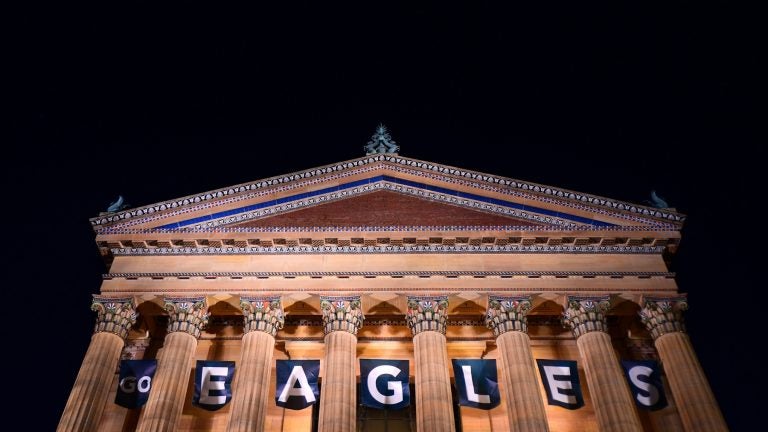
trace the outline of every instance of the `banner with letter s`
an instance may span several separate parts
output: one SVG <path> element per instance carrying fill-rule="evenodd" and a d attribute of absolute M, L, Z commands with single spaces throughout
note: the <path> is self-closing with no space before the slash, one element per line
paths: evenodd
<path fill-rule="evenodd" d="M 120 406 L 131 409 L 142 407 L 147 402 L 152 381 L 157 365 L 157 360 L 122 360 L 120 364 L 120 369 L 118 387 L 115 400 L 115 403 Z"/>
<path fill-rule="evenodd" d="M 489 410 L 499 405 L 501 399 L 498 384 L 496 360 L 492 359 L 474 360 L 476 359 L 452 359 L 455 381 L 460 405 Z"/>
<path fill-rule="evenodd" d="M 361 394 L 362 405 L 369 407 L 381 409 L 401 409 L 410 405 L 409 377 L 409 360 L 398 360 L 360 359 L 360 375 L 362 395 Z"/>
<path fill-rule="evenodd" d="M 283 407 L 294 410 L 300 410 L 316 403 L 320 395 L 319 391 L 318 382 L 320 367 L 320 360 L 276 360 L 276 390 L 275 399 L 277 405 Z"/>
<path fill-rule="evenodd" d="M 652 411 L 661 409 L 667 406 L 667 401 L 665 396 L 658 362 L 654 361 L 638 361 L 622 360 L 621 362 L 637 406 L 643 409 Z"/>
<path fill-rule="evenodd" d="M 231 400 L 232 394 L 231 385 L 236 363 L 232 361 L 216 361 L 198 360 L 196 364 L 194 393 L 192 403 L 196 406 L 211 411 L 215 411 L 221 408 Z"/>
<path fill-rule="evenodd" d="M 564 408 L 573 410 L 582 407 L 584 403 L 579 380 L 576 361 L 568 360 L 553 360 L 537 359 L 536 361 L 547 396 L 549 405 L 556 405 Z"/>

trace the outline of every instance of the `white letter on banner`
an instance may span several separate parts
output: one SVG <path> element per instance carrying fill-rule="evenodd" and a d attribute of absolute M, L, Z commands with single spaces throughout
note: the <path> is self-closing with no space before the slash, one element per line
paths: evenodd
<path fill-rule="evenodd" d="M 131 376 L 132 377 L 126 377 L 121 380 L 120 379 L 119 385 L 123 392 L 127 393 L 128 394 L 132 393 L 136 390 L 135 389 L 136 378 Z"/>
<path fill-rule="evenodd" d="M 367 382 L 369 391 L 374 399 L 380 403 L 387 405 L 393 405 L 403 401 L 402 381 L 387 381 L 387 388 L 395 393 L 390 396 L 386 396 L 379 392 L 376 383 L 376 381 L 380 375 L 386 375 L 397 376 L 402 371 L 398 368 L 390 365 L 382 365 L 373 368 L 369 374 Z"/>
<path fill-rule="evenodd" d="M 637 377 L 641 376 L 650 377 L 653 371 L 650 367 L 639 365 L 631 368 L 628 373 L 633 385 L 642 390 L 646 391 L 650 396 L 644 396 L 638 392 L 636 395 L 636 399 L 643 405 L 650 407 L 654 406 L 659 400 L 659 392 L 656 387 L 648 382 L 642 381 Z"/>
<path fill-rule="evenodd" d="M 563 381 L 555 379 L 555 375 L 570 376 L 570 368 L 563 366 L 543 366 L 547 379 L 547 384 L 550 388 L 550 392 L 553 399 L 570 405 L 577 404 L 577 400 L 575 396 L 571 395 L 567 395 L 560 392 L 559 389 L 566 389 L 568 390 L 573 389 L 572 384 L 570 380 L 565 380 Z"/>
<path fill-rule="evenodd" d="M 209 395 L 211 390 L 225 390 L 225 381 L 212 381 L 211 376 L 220 376 L 226 378 L 228 374 L 228 367 L 202 367 L 202 382 L 200 396 L 200 404 L 215 405 L 222 405 L 226 403 L 226 395 L 213 396 Z"/>
<path fill-rule="evenodd" d="M 301 396 L 306 399 L 307 403 L 311 403 L 315 402 L 315 397 L 306 377 L 304 370 L 301 366 L 294 366 L 278 399 L 281 402 L 285 403 L 290 396 Z M 300 388 L 294 388 L 296 381 L 300 383 Z"/>
<path fill-rule="evenodd" d="M 462 365 L 462 370 L 467 393 L 467 399 L 472 402 L 478 403 L 489 404 L 491 401 L 489 395 L 481 395 L 476 393 L 474 387 L 474 383 L 472 378 L 471 367 L 468 365 Z"/>

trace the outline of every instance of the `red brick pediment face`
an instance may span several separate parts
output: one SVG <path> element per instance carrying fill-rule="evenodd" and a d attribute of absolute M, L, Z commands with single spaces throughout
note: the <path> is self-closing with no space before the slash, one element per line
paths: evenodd
<path fill-rule="evenodd" d="M 340 227 L 363 226 L 529 226 L 536 225 L 530 221 L 482 211 L 474 210 L 390 191 L 378 191 L 342 200 L 250 221 L 230 226 L 239 227 L 320 227 L 333 226 Z"/>

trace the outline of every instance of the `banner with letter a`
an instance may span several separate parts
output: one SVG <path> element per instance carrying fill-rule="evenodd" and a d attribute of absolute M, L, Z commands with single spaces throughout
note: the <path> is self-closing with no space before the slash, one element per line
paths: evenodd
<path fill-rule="evenodd" d="M 634 398 L 637 406 L 643 409 L 652 411 L 661 409 L 667 406 L 667 402 L 665 396 L 658 362 L 654 361 L 638 361 L 622 360 L 621 362 L 627 378 Z"/>
<path fill-rule="evenodd" d="M 564 408 L 573 410 L 582 407 L 584 403 L 579 380 L 576 361 L 566 360 L 553 360 L 537 359 L 536 361 L 547 396 L 549 405 L 556 405 Z"/>
<path fill-rule="evenodd" d="M 294 410 L 300 410 L 316 403 L 319 396 L 318 380 L 320 368 L 320 360 L 276 360 L 276 390 L 275 399 L 277 405 L 283 407 Z"/>
<path fill-rule="evenodd" d="M 388 360 L 360 359 L 360 375 L 362 394 L 362 405 L 379 409 L 401 409 L 410 405 L 409 377 L 409 360 Z"/>
<path fill-rule="evenodd" d="M 196 365 L 194 394 L 192 404 L 209 411 L 215 411 L 223 407 L 231 400 L 232 394 L 231 385 L 236 363 L 232 361 L 212 361 L 198 360 Z"/>
<path fill-rule="evenodd" d="M 157 366 L 157 360 L 121 360 L 120 364 L 119 383 L 115 400 L 116 404 L 129 409 L 138 408 L 147 403 L 152 380 Z"/>
<path fill-rule="evenodd" d="M 489 410 L 499 405 L 501 400 L 499 391 L 496 364 L 496 360 L 456 359 L 452 359 L 455 381 L 460 405 Z"/>

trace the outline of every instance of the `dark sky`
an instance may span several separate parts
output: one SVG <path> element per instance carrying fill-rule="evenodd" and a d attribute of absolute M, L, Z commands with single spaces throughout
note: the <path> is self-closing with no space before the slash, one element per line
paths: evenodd
<path fill-rule="evenodd" d="M 764 375 L 755 371 L 748 339 L 757 333 L 764 295 L 758 297 L 756 258 L 749 255 L 760 240 L 756 204 L 760 199 L 756 127 L 758 110 L 758 19 L 754 11 L 694 2 L 666 4 L 501 6 L 478 1 L 462 6 L 410 2 L 336 6 L 320 2 L 295 2 L 283 9 L 245 9 L 184 6 L 161 9 L 151 2 L 130 2 L 117 6 L 36 5 L 13 15 L 4 60 L 13 137 L 3 148 L 4 218 L 12 241 L 4 247 L 6 309 L 12 313 L 5 327 L 15 341 L 6 345 L 4 363 L 37 365 L 35 372 L 12 374 L 10 385 L 19 404 L 36 403 L 41 413 L 30 421 L 47 431 L 55 427 L 90 338 L 93 315 L 89 310 L 89 295 L 98 292 L 103 268 L 87 221 L 121 194 L 135 206 L 361 156 L 362 148 L 380 121 L 387 125 L 406 156 L 642 203 L 653 189 L 689 217 L 673 268 L 690 300 L 689 331 L 732 430 L 747 430 L 766 399 Z"/>

